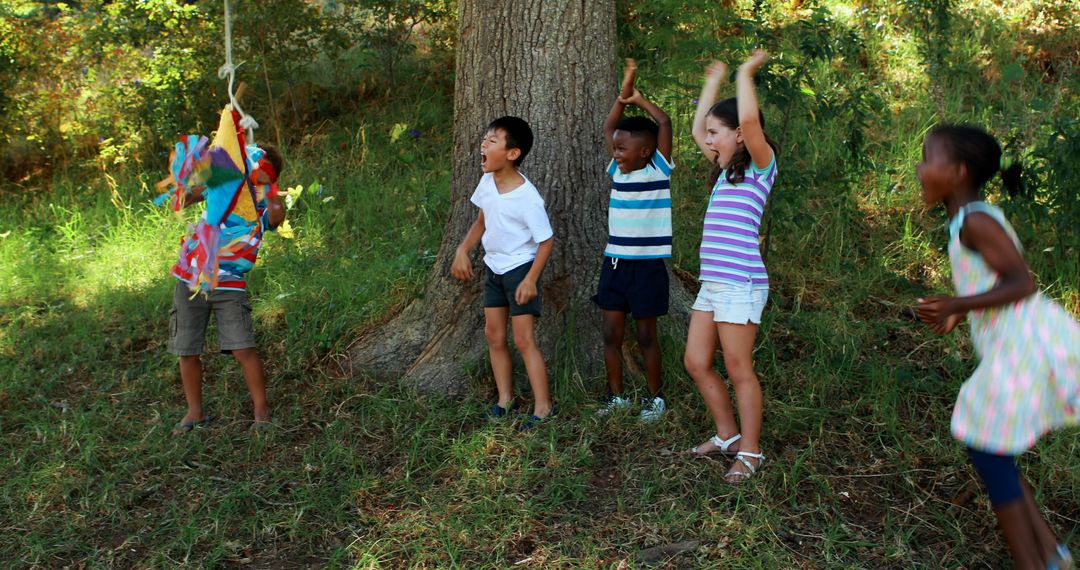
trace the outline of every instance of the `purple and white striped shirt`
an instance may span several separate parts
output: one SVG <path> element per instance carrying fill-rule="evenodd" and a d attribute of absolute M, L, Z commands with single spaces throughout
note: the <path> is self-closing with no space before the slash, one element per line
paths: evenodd
<path fill-rule="evenodd" d="M 722 173 L 712 191 L 704 220 L 703 235 L 700 250 L 700 281 L 745 283 L 749 281 L 754 288 L 768 288 L 769 284 L 767 272 L 760 254 L 759 237 L 761 218 L 776 175 L 776 156 L 764 170 L 759 170 L 751 164 L 746 170 L 744 180 L 736 185 L 726 179 L 726 173 Z"/>

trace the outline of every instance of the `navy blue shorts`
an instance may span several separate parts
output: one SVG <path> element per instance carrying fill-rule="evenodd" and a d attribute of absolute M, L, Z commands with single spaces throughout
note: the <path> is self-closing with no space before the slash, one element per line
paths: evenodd
<path fill-rule="evenodd" d="M 531 261 L 512 269 L 501 275 L 496 274 L 488 267 L 484 292 L 484 308 L 508 307 L 510 317 L 529 314 L 537 317 L 541 316 L 541 295 L 540 284 L 537 282 L 537 296 L 527 304 L 521 305 L 515 301 L 515 295 L 518 286 L 532 268 L 533 262 Z"/>
<path fill-rule="evenodd" d="M 669 277 L 666 265 L 663 258 L 647 259 L 619 259 L 605 256 L 599 281 L 598 290 L 592 299 L 600 309 L 630 313 L 636 319 L 650 318 L 667 315 L 669 306 Z"/>
<path fill-rule="evenodd" d="M 988 492 L 991 504 L 995 508 L 1007 505 L 1023 497 L 1023 493 L 1019 470 L 1016 464 L 1016 456 L 991 454 L 968 447 L 968 452 L 971 461 Z"/>

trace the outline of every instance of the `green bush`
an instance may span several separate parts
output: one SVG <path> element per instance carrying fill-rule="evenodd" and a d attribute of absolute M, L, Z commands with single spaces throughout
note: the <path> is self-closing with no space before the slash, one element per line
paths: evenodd
<path fill-rule="evenodd" d="M 0 6 L 0 110 L 0 142 L 0 164 L 12 179 L 46 175 L 55 169 L 102 159 L 108 168 L 122 168 L 151 159 L 156 167 L 177 135 L 214 129 L 220 107 L 228 101 L 227 82 L 218 78 L 218 69 L 225 61 L 223 9 L 219 0 L 93 0 L 74 4 L 24 2 L 19 10 Z M 237 80 L 248 85 L 240 105 L 261 123 L 259 135 L 281 144 L 298 140 L 316 123 L 364 108 L 371 93 L 387 96 L 402 73 L 413 73 L 418 50 L 426 61 L 446 62 L 454 27 L 454 6 L 447 1 L 391 0 L 315 3 L 299 0 L 270 2 L 233 1 L 232 54 Z"/>

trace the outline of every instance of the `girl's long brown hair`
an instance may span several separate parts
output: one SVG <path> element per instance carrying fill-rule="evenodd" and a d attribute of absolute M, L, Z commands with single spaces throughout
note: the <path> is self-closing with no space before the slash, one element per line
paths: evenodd
<path fill-rule="evenodd" d="M 746 170 L 752 163 L 752 156 L 743 144 L 735 153 L 725 170 L 715 164 L 710 177 L 710 188 L 714 187 L 721 174 L 725 174 L 728 182 L 735 184 L 744 180 Z M 715 118 L 731 129 L 736 129 L 739 125 L 737 99 L 732 97 L 715 103 L 709 110 L 709 115 Z M 779 155 L 779 145 L 765 133 L 765 140 L 773 150 L 774 155 Z M 764 114 L 759 110 L 759 119 L 764 133 L 765 123 Z"/>

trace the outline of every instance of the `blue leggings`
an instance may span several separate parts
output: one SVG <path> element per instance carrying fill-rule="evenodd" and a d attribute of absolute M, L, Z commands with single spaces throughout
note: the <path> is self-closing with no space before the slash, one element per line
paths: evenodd
<path fill-rule="evenodd" d="M 988 454 L 969 447 L 968 452 L 971 461 L 988 492 L 992 507 L 997 508 L 1013 502 L 1023 497 L 1020 474 L 1016 464 L 1016 456 Z"/>

